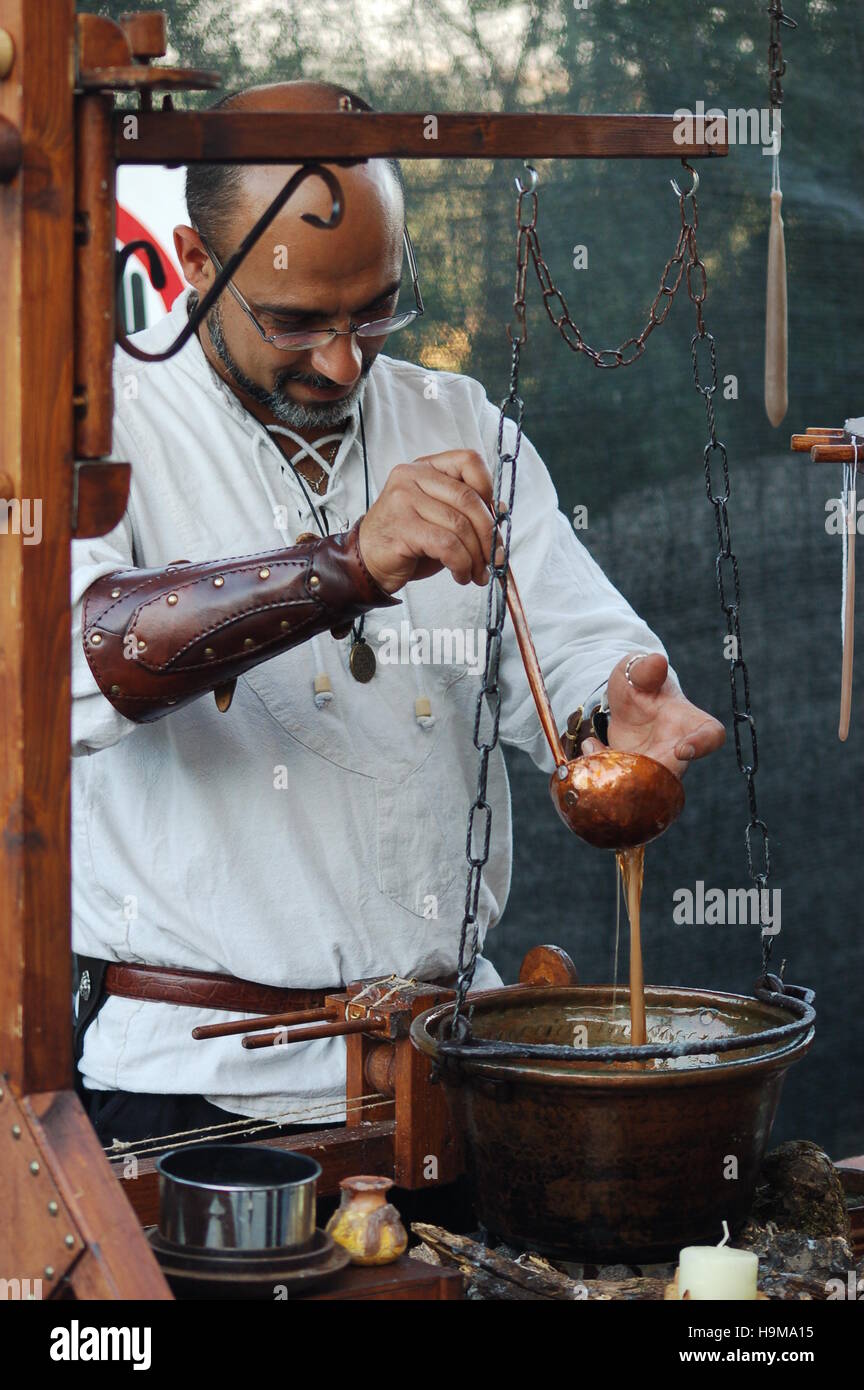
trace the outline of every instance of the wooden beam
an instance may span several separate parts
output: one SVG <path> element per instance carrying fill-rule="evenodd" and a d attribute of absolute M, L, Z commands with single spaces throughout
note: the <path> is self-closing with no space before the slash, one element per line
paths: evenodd
<path fill-rule="evenodd" d="M 0 1069 L 10 1074 L 18 1093 L 63 1089 L 72 1080 L 69 858 L 70 542 L 72 488 L 73 272 L 73 0 L 0 0 L 0 26 L 12 35 L 15 59 L 8 77 L 0 83 L 0 113 L 22 133 L 22 169 L 10 183 L 0 185 L 0 243 L 3 247 L 3 273 L 0 277 L 0 497 L 14 504 L 5 527 L 0 517 L 0 993 Z"/>
<path fill-rule="evenodd" d="M 682 143 L 674 138 L 684 122 L 671 115 L 569 115 L 464 113 L 393 113 L 331 112 L 309 113 L 212 111 L 208 112 L 142 112 L 136 116 L 122 110 L 114 115 L 114 154 L 118 164 L 184 164 L 197 161 L 228 163 L 290 163 L 299 161 L 384 157 L 435 159 L 464 158 L 668 158 L 722 157 L 728 154 L 725 121 L 720 141 L 693 140 Z"/>
<path fill-rule="evenodd" d="M 77 1298 L 170 1300 L 171 1294 L 124 1190 L 116 1181 L 105 1158 L 99 1140 L 73 1091 L 28 1096 L 22 1105 L 46 1163 L 86 1246 L 67 1279 Z"/>

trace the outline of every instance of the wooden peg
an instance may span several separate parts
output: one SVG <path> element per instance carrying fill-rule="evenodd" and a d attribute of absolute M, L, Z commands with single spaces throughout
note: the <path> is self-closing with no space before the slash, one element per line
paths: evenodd
<path fill-rule="evenodd" d="M 79 72 L 117 66 L 124 67 L 131 63 L 131 55 L 129 44 L 125 34 L 118 24 L 104 16 L 85 14 L 76 14 L 76 34 L 77 66 Z"/>
<path fill-rule="evenodd" d="M 5 29 L 0 29 L 0 80 L 7 78 L 11 72 L 14 61 L 14 43 L 11 34 Z"/>
<path fill-rule="evenodd" d="M 856 447 L 851 444 L 818 444 L 811 449 L 810 457 L 812 462 L 831 463 L 852 463 L 858 460 L 859 471 L 864 471 L 864 442 Z"/>
<path fill-rule="evenodd" d="M 790 446 L 793 452 L 810 452 L 817 444 L 831 444 L 837 437 L 827 433 L 819 435 L 809 431 L 805 434 L 792 434 L 790 442 Z"/>
<path fill-rule="evenodd" d="M 156 11 L 125 13 L 120 18 L 120 25 L 126 35 L 134 62 L 146 63 L 151 59 L 165 56 L 167 49 L 167 37 L 166 20 L 164 14 Z"/>
<path fill-rule="evenodd" d="M 358 1020 L 340 1020 L 293 1027 L 285 1027 L 273 1033 L 257 1033 L 242 1037 L 242 1045 L 247 1051 L 335 1036 L 347 1036 L 354 1033 L 384 1032 L 387 1027 L 386 1021 L 373 1018 L 363 1018 Z"/>

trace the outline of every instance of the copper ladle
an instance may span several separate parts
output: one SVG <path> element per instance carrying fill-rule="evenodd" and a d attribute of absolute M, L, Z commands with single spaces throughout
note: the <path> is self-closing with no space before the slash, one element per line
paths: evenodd
<path fill-rule="evenodd" d="M 656 838 L 681 814 L 685 799 L 681 780 L 659 762 L 647 756 L 609 749 L 568 761 L 558 733 L 545 684 L 512 570 L 507 568 L 507 602 L 527 676 L 543 730 L 557 767 L 550 780 L 550 793 L 559 816 L 572 831 L 592 846 L 619 851 L 642 845 Z"/>

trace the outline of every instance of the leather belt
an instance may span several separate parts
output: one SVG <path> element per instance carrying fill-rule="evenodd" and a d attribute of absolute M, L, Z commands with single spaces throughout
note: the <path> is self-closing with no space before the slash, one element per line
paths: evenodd
<path fill-rule="evenodd" d="M 104 993 L 137 1000 L 163 1002 L 195 1008 L 207 1008 L 228 1012 L 262 1015 L 323 1007 L 327 995 L 342 993 L 346 987 L 340 984 L 318 989 L 300 989 L 265 985 L 224 974 L 133 963 L 108 963 L 104 978 Z M 457 979 L 454 974 L 430 983 L 443 988 L 454 988 Z"/>
<path fill-rule="evenodd" d="M 224 974 L 132 963 L 110 963 L 105 973 L 105 993 L 138 1000 L 164 1002 L 195 1008 L 206 1008 L 229 1012 L 257 1014 L 278 1013 L 322 1007 L 327 994 L 340 993 L 344 987 L 339 985 L 318 989 L 298 989 L 264 985 Z"/>

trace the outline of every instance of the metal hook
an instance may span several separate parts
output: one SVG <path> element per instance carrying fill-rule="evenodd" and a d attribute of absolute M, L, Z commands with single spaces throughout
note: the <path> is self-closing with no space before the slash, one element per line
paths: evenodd
<path fill-rule="evenodd" d="M 671 185 L 676 195 L 679 199 L 684 198 L 694 198 L 699 187 L 700 179 L 698 172 L 689 165 L 685 159 L 682 159 L 682 166 L 691 173 L 693 180 L 691 188 L 685 192 L 682 191 L 676 180 L 670 179 Z"/>
<path fill-rule="evenodd" d="M 515 177 L 514 181 L 518 194 L 523 195 L 527 192 L 534 192 L 539 182 L 539 177 L 535 168 L 526 160 L 524 168 L 529 172 L 531 181 L 529 187 L 524 186 L 519 176 Z"/>
<path fill-rule="evenodd" d="M 325 220 L 312 213 L 301 214 L 301 220 L 322 229 L 333 229 L 339 225 L 343 216 L 342 192 L 340 184 L 331 170 L 317 163 L 303 165 L 286 183 L 223 267 L 210 289 L 198 305 L 172 344 L 160 353 L 148 353 L 134 345 L 118 325 L 116 340 L 120 347 L 132 357 L 145 362 L 164 361 L 174 356 L 196 332 L 236 271 L 279 212 L 306 179 L 315 176 L 323 181 L 331 195 L 332 205 L 329 217 Z M 147 255 L 152 282 L 157 289 L 165 285 L 164 273 L 155 249 L 149 242 L 139 241 L 127 245 L 116 258 L 116 283 L 118 300 L 122 284 L 122 278 L 129 255 L 141 248 Z"/>
<path fill-rule="evenodd" d="M 799 23 L 782 11 L 782 0 L 771 0 L 766 12 L 778 21 L 779 25 L 792 29 L 796 29 Z"/>

